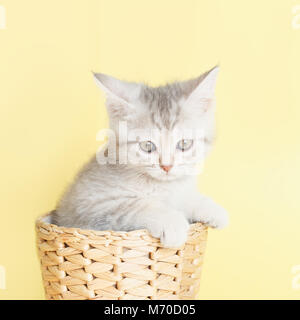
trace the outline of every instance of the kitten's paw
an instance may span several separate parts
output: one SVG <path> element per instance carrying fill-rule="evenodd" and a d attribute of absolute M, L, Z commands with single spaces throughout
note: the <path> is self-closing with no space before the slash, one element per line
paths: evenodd
<path fill-rule="evenodd" d="M 210 226 L 214 228 L 221 229 L 226 227 L 229 223 L 229 218 L 228 214 L 226 210 L 220 207 L 211 215 L 211 216 L 208 222 L 206 223 Z"/>
<path fill-rule="evenodd" d="M 179 220 L 170 221 L 164 226 L 162 234 L 160 238 L 161 242 L 164 246 L 165 247 L 170 248 L 174 248 L 182 246 L 186 241 L 187 239 L 187 235 L 189 227 L 189 225 L 188 221 L 184 218 Z"/>
<path fill-rule="evenodd" d="M 210 205 L 200 209 L 197 212 L 194 216 L 193 222 L 195 221 L 204 223 L 211 227 L 219 229 L 225 228 L 229 223 L 229 217 L 227 211 L 219 205 L 210 203 Z"/>
<path fill-rule="evenodd" d="M 185 217 L 180 215 L 176 217 L 172 215 L 167 219 L 159 223 L 159 227 L 156 226 L 155 230 L 150 230 L 150 233 L 155 237 L 159 238 L 164 247 L 169 248 L 176 248 L 182 246 L 186 242 L 188 230 L 189 228 L 189 224 Z"/>

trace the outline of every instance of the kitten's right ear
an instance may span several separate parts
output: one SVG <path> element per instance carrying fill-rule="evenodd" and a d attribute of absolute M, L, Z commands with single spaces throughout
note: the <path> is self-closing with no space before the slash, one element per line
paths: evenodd
<path fill-rule="evenodd" d="M 98 86 L 105 92 L 107 99 L 106 104 L 108 112 L 110 117 L 125 120 L 129 120 L 137 111 L 134 105 L 138 98 L 140 93 L 141 88 L 141 84 L 127 82 L 119 80 L 111 76 L 100 73 L 94 73 L 94 78 Z"/>
<path fill-rule="evenodd" d="M 111 76 L 101 73 L 93 73 L 96 83 L 106 94 L 108 98 L 112 98 L 121 102 L 129 105 L 133 102 L 138 99 L 141 87 L 139 84 L 128 82 L 122 81 Z"/>

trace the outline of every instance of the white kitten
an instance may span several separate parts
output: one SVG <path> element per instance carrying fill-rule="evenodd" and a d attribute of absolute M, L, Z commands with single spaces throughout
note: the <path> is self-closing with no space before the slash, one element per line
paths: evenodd
<path fill-rule="evenodd" d="M 68 227 L 77 227 L 89 229 L 126 231 L 145 228 L 155 237 L 159 238 L 166 247 L 177 247 L 185 243 L 189 223 L 200 221 L 218 229 L 228 224 L 228 216 L 225 210 L 208 198 L 201 195 L 197 192 L 195 169 L 197 164 L 210 148 L 214 137 L 214 91 L 218 68 L 216 67 L 197 78 L 187 81 L 154 88 L 141 84 L 124 82 L 103 74 L 95 74 L 96 82 L 107 94 L 107 106 L 110 122 L 109 142 L 104 149 L 95 156 L 91 160 L 80 172 L 61 200 L 53 216 L 53 223 Z"/>

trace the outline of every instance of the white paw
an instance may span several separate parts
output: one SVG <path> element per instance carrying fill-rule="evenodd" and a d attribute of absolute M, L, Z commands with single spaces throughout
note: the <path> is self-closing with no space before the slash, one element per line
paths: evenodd
<path fill-rule="evenodd" d="M 189 227 L 189 223 L 183 215 L 169 215 L 167 219 L 163 219 L 156 224 L 156 226 L 150 229 L 150 233 L 155 237 L 159 238 L 164 247 L 170 248 L 174 248 L 181 247 L 186 241 Z"/>
<path fill-rule="evenodd" d="M 204 223 L 211 227 L 219 229 L 225 228 L 228 224 L 229 222 L 229 218 L 228 214 L 226 210 L 220 206 L 212 202 L 210 202 L 208 207 L 208 205 L 197 210 L 195 214 L 194 215 L 194 219 L 195 221 Z"/>
<path fill-rule="evenodd" d="M 208 222 L 208 225 L 214 228 L 221 229 L 226 227 L 229 223 L 229 218 L 228 214 L 226 210 L 220 207 L 216 211 L 211 213 L 211 216 Z"/>

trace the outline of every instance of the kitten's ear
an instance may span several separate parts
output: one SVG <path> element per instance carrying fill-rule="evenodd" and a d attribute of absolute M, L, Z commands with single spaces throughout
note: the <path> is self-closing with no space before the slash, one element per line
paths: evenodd
<path fill-rule="evenodd" d="M 140 84 L 122 81 L 111 76 L 105 74 L 99 73 L 94 73 L 94 78 L 97 84 L 105 93 L 107 97 L 107 107 L 109 112 L 112 116 L 119 117 L 125 117 L 135 109 L 133 103 L 138 99 L 141 88 Z"/>
<path fill-rule="evenodd" d="M 187 97 L 185 104 L 201 108 L 205 111 L 211 106 L 214 99 L 215 93 L 215 88 L 217 76 L 219 71 L 219 67 L 217 66 L 203 74 L 199 77 L 195 79 L 190 80 L 183 83 L 183 88 L 185 93 Z"/>

